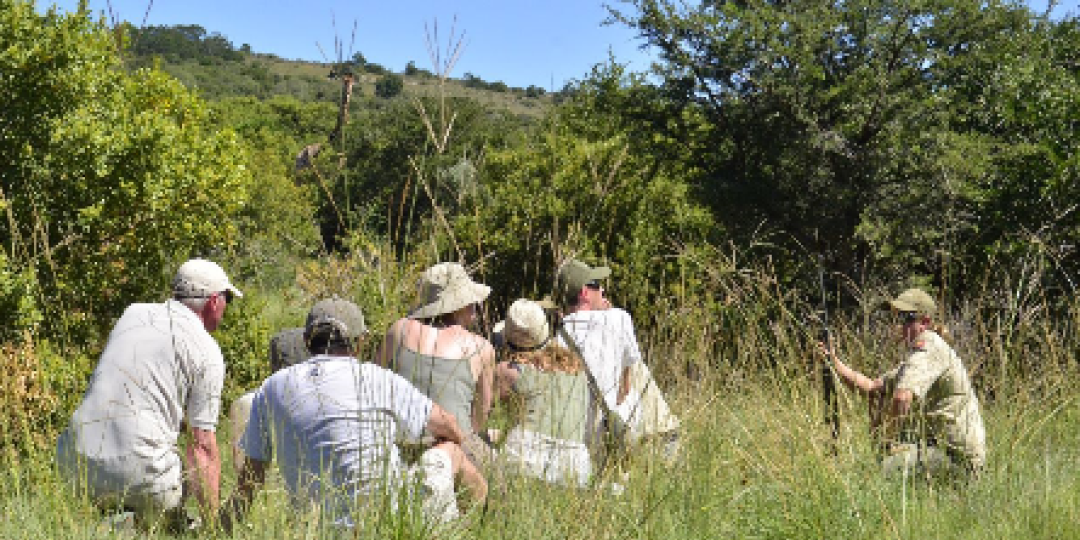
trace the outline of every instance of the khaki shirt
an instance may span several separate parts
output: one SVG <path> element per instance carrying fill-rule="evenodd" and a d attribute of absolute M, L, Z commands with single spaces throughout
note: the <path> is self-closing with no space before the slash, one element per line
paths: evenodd
<path fill-rule="evenodd" d="M 978 400 L 972 388 L 967 371 L 953 349 L 935 332 L 926 330 L 916 338 L 917 347 L 913 347 L 897 372 L 896 389 L 911 391 L 917 400 L 912 413 L 916 428 L 923 438 L 932 438 L 949 450 L 959 452 L 977 469 L 985 463 L 985 431 Z"/>

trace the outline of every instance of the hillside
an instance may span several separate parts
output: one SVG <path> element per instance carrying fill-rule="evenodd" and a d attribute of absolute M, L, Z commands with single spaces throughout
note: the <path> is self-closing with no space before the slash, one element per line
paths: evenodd
<path fill-rule="evenodd" d="M 332 77 L 335 71 L 349 70 L 359 75 L 353 97 L 376 95 L 376 85 L 381 78 L 400 78 L 402 96 L 439 95 L 439 81 L 432 73 L 411 63 L 401 72 L 395 72 L 381 65 L 367 60 L 359 53 L 339 63 L 312 62 L 284 59 L 272 54 L 262 54 L 245 46 L 237 48 L 224 36 L 193 25 L 179 25 L 167 27 L 149 27 L 129 30 L 132 34 L 129 63 L 133 67 L 142 67 L 156 63 L 165 71 L 210 100 L 233 96 L 250 96 L 264 99 L 279 95 L 289 95 L 306 102 L 338 99 L 341 83 Z M 523 88 L 510 87 L 500 82 L 488 82 L 471 74 L 445 81 L 446 96 L 471 98 L 486 108 L 508 111 L 515 115 L 534 118 L 539 118 L 558 97 L 537 87 Z"/>

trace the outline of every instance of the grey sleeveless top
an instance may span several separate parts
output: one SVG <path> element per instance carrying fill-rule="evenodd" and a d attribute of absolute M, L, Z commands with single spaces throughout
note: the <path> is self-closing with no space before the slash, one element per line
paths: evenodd
<path fill-rule="evenodd" d="M 466 435 L 473 432 L 471 417 L 472 404 L 477 384 L 472 375 L 470 358 L 450 359 L 427 355 L 423 355 L 400 346 L 391 362 L 391 367 L 395 372 L 408 380 L 418 389 L 455 417 L 459 426 Z"/>
<path fill-rule="evenodd" d="M 522 425 L 525 429 L 562 440 L 585 443 L 585 426 L 589 395 L 588 383 L 584 371 L 573 375 L 560 372 L 542 372 L 529 364 L 519 364 L 520 376 L 514 389 L 523 396 L 525 404 L 524 416 Z"/>

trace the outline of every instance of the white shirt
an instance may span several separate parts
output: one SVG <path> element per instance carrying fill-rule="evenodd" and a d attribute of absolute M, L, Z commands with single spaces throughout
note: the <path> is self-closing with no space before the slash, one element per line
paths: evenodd
<path fill-rule="evenodd" d="M 176 444 L 183 420 L 194 428 L 215 431 L 220 410 L 225 368 L 221 350 L 194 312 L 174 299 L 161 304 L 133 304 L 127 308 L 111 332 L 80 405 L 73 415 L 68 429 L 72 450 L 87 458 L 135 458 L 141 463 L 148 464 L 143 474 L 154 475 L 154 463 L 171 469 L 178 462 Z"/>
<path fill-rule="evenodd" d="M 628 421 L 630 413 L 637 408 L 628 397 L 621 406 L 617 404 L 618 390 L 623 370 L 640 361 L 642 356 L 635 334 L 631 316 L 624 310 L 617 308 L 611 308 L 604 310 L 574 312 L 564 317 L 563 322 L 567 334 L 574 340 L 587 368 L 594 379 L 607 408 L 620 415 L 624 421 Z M 560 345 L 567 346 L 560 332 L 557 338 Z"/>
<path fill-rule="evenodd" d="M 401 473 L 401 460 L 394 439 L 399 428 L 414 438 L 420 438 L 434 403 L 399 375 L 370 363 L 361 364 L 349 357 L 319 355 L 299 364 L 281 370 L 267 379 L 256 393 L 247 427 L 240 445 L 250 458 L 266 462 L 276 451 L 278 464 L 294 504 L 307 500 L 324 503 L 324 508 L 340 519 L 349 516 L 357 498 L 365 496 L 380 488 L 390 488 Z"/>

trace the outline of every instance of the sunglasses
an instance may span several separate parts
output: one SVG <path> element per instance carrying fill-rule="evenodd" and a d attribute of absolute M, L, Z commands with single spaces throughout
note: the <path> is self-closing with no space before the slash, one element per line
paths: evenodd
<path fill-rule="evenodd" d="M 218 293 L 218 296 L 224 299 L 227 305 L 233 301 L 234 295 L 231 291 L 227 290 Z"/>
<path fill-rule="evenodd" d="M 585 286 L 586 287 L 593 290 L 597 290 L 598 291 L 602 289 L 602 285 L 597 281 L 593 280 L 586 283 Z"/>
<path fill-rule="evenodd" d="M 905 324 L 921 320 L 922 315 L 917 312 L 900 312 L 899 314 Z"/>

